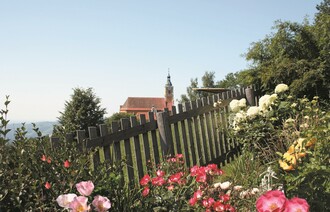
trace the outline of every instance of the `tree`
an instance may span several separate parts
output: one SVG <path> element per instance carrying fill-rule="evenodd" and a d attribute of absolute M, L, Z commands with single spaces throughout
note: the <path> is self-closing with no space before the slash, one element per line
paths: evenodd
<path fill-rule="evenodd" d="M 194 79 L 192 78 L 190 82 L 191 82 L 190 86 L 188 86 L 186 90 L 187 90 L 187 94 L 182 94 L 181 96 L 181 100 L 178 102 L 184 103 L 182 102 L 192 101 L 196 100 L 198 98 L 198 94 L 197 91 L 193 90 L 193 88 L 197 88 L 198 86 L 198 78 L 194 78 Z"/>
<path fill-rule="evenodd" d="M 120 121 L 120 119 L 125 118 L 130 118 L 131 116 L 135 116 L 134 114 L 130 113 L 116 112 L 118 113 L 114 113 L 109 117 L 105 118 L 105 123 L 109 126 L 113 123 L 111 122 Z"/>
<path fill-rule="evenodd" d="M 211 95 L 205 92 L 201 93 L 197 92 L 199 91 L 194 90 L 194 88 L 198 88 L 198 78 L 193 78 L 192 77 L 190 86 L 187 87 L 187 94 L 185 94 L 181 95 L 181 99 L 180 102 L 193 101 L 194 101 L 199 98 L 208 96 Z M 202 82 L 203 88 L 212 88 L 216 87 L 215 82 L 215 72 L 210 72 L 206 71 L 202 77 Z"/>
<path fill-rule="evenodd" d="M 104 123 L 104 116 L 106 113 L 106 109 L 101 107 L 100 103 L 100 99 L 93 92 L 93 88 L 82 89 L 84 88 L 73 88 L 73 95 L 71 95 L 71 100 L 65 102 L 65 107 L 64 112 L 60 112 L 61 115 L 58 119 L 59 123 L 65 130 L 65 132 L 72 132 L 76 130 L 87 130 L 89 126 L 96 126 L 100 124 Z"/>
<path fill-rule="evenodd" d="M 324 0 L 321 4 L 317 6 L 318 12 L 315 16 L 315 23 L 310 25 L 306 19 L 302 24 L 285 21 L 277 21 L 273 28 L 273 32 L 260 41 L 252 43 L 246 54 L 246 60 L 251 62 L 249 69 L 234 73 L 230 73 L 223 79 L 216 84 L 221 87 L 226 87 L 247 86 L 253 84 L 258 85 L 264 93 L 272 90 L 277 84 L 282 83 L 288 84 L 292 93 L 299 97 L 306 96 L 310 98 L 316 95 L 324 99 L 329 99 L 330 83 L 330 11 L 330 0 Z"/>
<path fill-rule="evenodd" d="M 234 73 L 229 73 L 224 77 L 226 78 L 217 82 L 217 87 L 224 88 L 237 88 L 239 87 L 238 76 L 238 72 Z"/>

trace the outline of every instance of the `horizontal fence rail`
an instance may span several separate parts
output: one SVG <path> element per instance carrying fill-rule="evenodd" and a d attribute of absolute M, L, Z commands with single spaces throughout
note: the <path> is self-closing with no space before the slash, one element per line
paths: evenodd
<path fill-rule="evenodd" d="M 224 164 L 230 162 L 240 151 L 240 147 L 238 143 L 229 139 L 226 133 L 226 129 L 228 126 L 228 121 L 227 117 L 229 112 L 228 106 L 231 100 L 246 98 L 249 105 L 255 105 L 257 100 L 256 96 L 257 92 L 255 88 L 242 88 L 235 90 L 225 92 L 190 102 L 186 102 L 172 107 L 172 111 L 159 112 L 156 114 L 149 112 L 149 120 L 147 120 L 145 115 L 141 114 L 138 118 L 134 116 L 122 119 L 118 122 L 113 122 L 109 129 L 104 123 L 98 127 L 89 127 L 88 132 L 88 137 L 85 137 L 86 132 L 82 130 L 77 131 L 75 138 L 79 144 L 83 144 L 83 148 L 88 150 L 97 148 L 98 151 L 93 155 L 93 161 L 94 167 L 105 161 L 115 162 L 125 159 L 127 164 L 123 171 L 127 181 L 137 184 L 146 172 L 148 164 L 159 164 L 165 156 L 178 154 L 182 154 L 185 158 L 185 166 L 190 167 L 194 165 L 204 165 L 210 163 Z M 59 141 L 60 142 L 58 138 L 51 137 L 51 141 L 55 149 Z M 71 133 L 66 136 L 66 141 L 73 141 L 74 139 Z M 220 101 L 223 107 L 213 107 L 214 103 Z"/>

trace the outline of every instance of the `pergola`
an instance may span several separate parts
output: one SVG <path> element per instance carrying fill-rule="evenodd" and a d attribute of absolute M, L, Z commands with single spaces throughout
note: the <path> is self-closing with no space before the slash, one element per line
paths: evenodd
<path fill-rule="evenodd" d="M 228 91 L 232 90 L 231 89 L 223 88 L 192 88 L 193 90 L 199 92 L 204 91 L 202 92 L 216 93 L 220 93 Z"/>

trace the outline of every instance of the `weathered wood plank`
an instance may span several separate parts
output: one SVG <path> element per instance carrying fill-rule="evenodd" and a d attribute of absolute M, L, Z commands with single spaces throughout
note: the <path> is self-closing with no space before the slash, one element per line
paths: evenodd
<path fill-rule="evenodd" d="M 182 136 L 183 146 L 184 150 L 181 152 L 184 152 L 185 161 L 186 167 L 190 167 L 190 160 L 188 148 L 189 148 L 188 146 L 186 130 L 186 125 L 184 121 L 184 119 L 183 118 L 180 122 L 181 128 L 181 132 Z M 183 108 L 182 104 L 178 104 L 178 109 L 179 111 L 178 115 L 183 113 Z"/>
<path fill-rule="evenodd" d="M 193 117 L 194 128 L 196 145 L 197 149 L 196 156 L 197 160 L 197 164 L 194 165 L 201 165 L 202 155 L 202 144 L 201 139 L 200 126 L 199 128 L 200 123 L 198 117 L 196 116 Z M 197 108 L 197 102 L 192 100 L 191 105 L 192 110 L 196 110 Z"/>
<path fill-rule="evenodd" d="M 136 161 L 137 169 L 138 179 L 140 179 L 144 176 L 143 167 L 147 165 L 145 164 L 143 164 L 142 157 L 141 149 L 141 145 L 139 135 L 137 135 L 133 137 L 134 142 L 133 143 L 135 151 Z M 135 116 L 131 116 L 133 117 L 130 117 L 131 125 L 131 127 L 134 127 L 138 125 L 137 120 Z"/>
<path fill-rule="evenodd" d="M 216 158 L 219 154 L 218 147 L 217 136 L 215 120 L 214 114 L 215 112 L 215 108 L 209 112 L 210 127 L 209 127 L 211 135 L 212 140 L 213 150 L 214 158 Z M 213 99 L 217 97 L 214 95 L 209 97 L 208 98 L 208 103 L 213 106 L 214 105 L 213 103 L 217 101 L 213 101 L 215 100 Z"/>
<path fill-rule="evenodd" d="M 142 135 L 144 150 L 145 155 L 144 153 L 146 163 L 152 162 L 151 161 L 150 148 L 148 136 L 148 133 L 143 133 Z M 142 125 L 146 124 L 146 116 L 143 114 L 141 114 L 140 117 L 140 124 Z M 146 166 L 144 167 L 145 171 L 147 171 Z"/>
<path fill-rule="evenodd" d="M 200 143 L 198 150 L 198 154 L 200 155 L 200 161 L 201 165 L 202 165 L 206 164 L 207 160 L 206 162 L 205 150 L 206 151 L 205 147 L 206 139 L 205 132 L 203 128 L 204 124 L 203 120 L 203 116 L 201 115 L 200 114 L 197 118 L 198 128 Z M 197 108 L 201 108 L 202 106 L 202 101 L 201 99 L 197 99 L 196 104 L 197 102 Z"/>
<path fill-rule="evenodd" d="M 219 128 L 219 123 L 220 119 L 219 112 L 219 108 L 213 108 L 215 109 L 211 111 L 211 118 L 213 130 L 213 134 L 215 142 L 216 152 L 216 156 L 214 157 L 219 157 L 220 155 L 220 145 Z M 213 102 L 214 104 L 218 102 L 219 98 L 219 95 L 213 95 L 212 98 L 213 98 Z"/>
<path fill-rule="evenodd" d="M 108 162 L 113 163 L 111 153 L 110 145 L 105 145 L 103 148 L 104 156 L 104 160 L 106 161 L 110 161 Z M 109 134 L 108 128 L 106 124 L 102 124 L 99 126 L 100 132 L 100 136 L 103 137 Z"/>
<path fill-rule="evenodd" d="M 206 124 L 206 128 L 208 137 L 209 147 L 210 145 L 211 160 L 213 160 L 214 159 L 216 154 L 215 149 L 215 142 L 213 134 L 213 126 L 211 120 L 211 112 L 206 112 L 208 113 L 205 113 Z M 212 106 L 213 108 L 213 99 L 209 97 L 207 97 L 207 104 Z"/>
<path fill-rule="evenodd" d="M 87 133 L 83 130 L 78 130 L 76 131 L 77 135 L 77 139 L 78 149 L 81 151 L 85 151 L 86 149 L 86 143 L 85 139 L 86 137 L 85 133 Z"/>
<path fill-rule="evenodd" d="M 196 164 L 197 158 L 196 159 L 195 146 L 193 131 L 192 122 L 192 117 L 187 117 L 186 121 L 187 123 L 187 129 L 188 135 L 187 135 L 189 139 L 188 146 L 190 146 L 189 150 L 193 165 Z M 191 110 L 191 106 L 190 102 L 185 102 L 184 107 L 186 112 Z"/>
<path fill-rule="evenodd" d="M 178 122 L 186 120 L 187 117 L 191 118 L 192 117 L 202 115 L 209 111 L 213 109 L 213 105 L 204 105 L 206 106 L 199 107 L 195 110 L 192 110 L 180 112 L 177 114 L 169 117 L 169 123 L 172 124 L 176 122 Z M 227 99 L 223 100 L 223 105 L 228 105 L 229 103 L 232 99 Z M 181 104 L 178 104 L 178 108 L 179 106 Z"/>
<path fill-rule="evenodd" d="M 126 169 L 128 174 L 128 178 L 132 183 L 134 180 L 134 173 L 133 164 L 132 151 L 130 141 L 131 138 L 129 137 L 125 139 L 124 140 L 124 145 L 126 160 Z M 121 126 L 123 130 L 130 128 L 130 122 L 128 118 L 122 118 L 121 121 Z"/>
<path fill-rule="evenodd" d="M 99 150 L 94 153 L 96 154 L 93 154 L 93 162 L 94 170 L 100 163 L 100 155 L 99 151 L 101 150 Z M 91 140 L 97 137 L 97 128 L 95 127 L 88 127 L 89 136 L 89 140 Z M 102 148 L 101 146 L 100 149 Z"/>
<path fill-rule="evenodd" d="M 133 137 L 139 134 L 147 133 L 149 132 L 157 129 L 157 124 L 154 120 L 153 122 L 150 121 L 143 125 L 139 125 L 133 128 L 123 129 L 119 131 L 119 128 L 117 131 L 113 131 L 113 133 L 106 135 L 107 136 L 97 138 L 92 141 L 94 142 L 89 142 L 87 148 L 93 148 L 91 147 L 110 145 L 113 143 L 115 143 L 125 139 L 128 137 Z M 119 126 L 117 122 L 113 122 L 112 124 L 117 123 L 115 125 L 119 127 Z"/>
<path fill-rule="evenodd" d="M 153 150 L 154 160 L 155 164 L 159 164 L 160 162 L 160 155 L 158 146 L 157 135 L 156 128 L 157 130 L 157 123 L 154 118 L 154 114 L 153 112 L 149 112 L 149 122 L 151 126 L 154 126 L 151 131 L 151 138 Z"/>
<path fill-rule="evenodd" d="M 160 135 L 160 138 L 162 153 L 163 156 L 168 155 L 174 156 L 174 148 L 171 129 L 168 119 L 169 115 L 167 111 L 163 111 L 165 112 L 161 112 L 157 113 L 157 123 Z"/>
<path fill-rule="evenodd" d="M 120 145 L 120 140 L 110 140 L 109 138 L 108 142 L 104 142 L 104 145 L 101 146 L 105 146 L 110 145 L 113 143 L 114 156 L 112 157 L 114 158 L 113 161 L 118 161 L 122 160 L 122 157 Z M 111 127 L 112 133 L 118 133 L 119 131 L 119 123 L 117 122 L 112 122 Z M 108 137 L 108 135 L 104 136 L 106 137 L 102 137 L 106 140 Z M 101 145 L 103 140 L 101 140 L 100 145 Z"/>
<path fill-rule="evenodd" d="M 60 139 L 57 137 L 52 137 L 54 136 L 50 137 L 50 142 L 53 150 L 56 151 L 56 150 L 60 145 Z"/>
<path fill-rule="evenodd" d="M 226 142 L 227 136 L 226 138 L 227 122 L 226 123 L 227 118 L 228 106 L 224 106 L 223 111 L 220 111 L 220 118 L 221 126 L 220 124 L 221 132 L 221 139 L 220 143 L 221 149 L 220 147 L 221 156 L 225 156 L 226 155 L 228 151 L 227 152 Z M 228 98 L 227 93 L 228 95 L 228 92 L 224 92 L 223 94 L 222 92 L 222 99 L 224 99 Z M 224 160 L 222 160 L 222 164 L 224 165 L 226 161 Z"/>
<path fill-rule="evenodd" d="M 179 130 L 179 126 L 178 122 L 175 122 L 173 125 L 174 131 L 174 135 L 176 146 L 176 153 L 178 154 L 182 154 L 183 150 L 182 144 L 181 142 Z M 172 116 L 177 114 L 176 112 L 176 108 L 174 105 L 172 108 Z"/>
<path fill-rule="evenodd" d="M 68 142 L 74 142 L 74 134 L 72 133 L 66 133 L 65 137 L 65 141 Z"/>
<path fill-rule="evenodd" d="M 207 119 L 205 113 L 204 114 L 200 116 L 202 129 L 203 138 L 204 142 L 203 141 L 204 147 L 204 151 L 205 157 L 207 162 L 212 160 L 210 146 L 207 127 Z M 204 107 L 208 105 L 209 106 L 207 103 L 207 99 L 205 98 L 206 97 L 202 98 L 202 106 Z"/>

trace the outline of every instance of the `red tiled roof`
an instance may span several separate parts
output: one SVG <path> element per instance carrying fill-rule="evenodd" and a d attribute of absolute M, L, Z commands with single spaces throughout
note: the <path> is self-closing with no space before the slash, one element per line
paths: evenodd
<path fill-rule="evenodd" d="M 161 97 L 128 97 L 124 104 L 120 106 L 121 111 L 122 110 L 133 109 L 143 109 L 150 110 L 153 106 L 158 110 L 162 110 L 166 107 L 165 102 L 165 98 Z"/>

